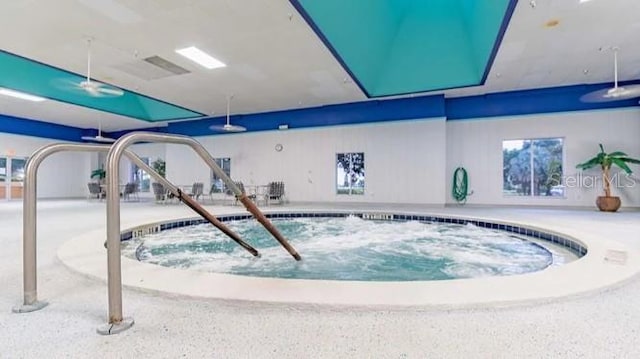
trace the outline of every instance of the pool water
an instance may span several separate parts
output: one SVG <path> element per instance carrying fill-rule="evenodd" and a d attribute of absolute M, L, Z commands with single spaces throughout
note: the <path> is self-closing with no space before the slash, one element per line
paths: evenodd
<path fill-rule="evenodd" d="M 564 257 L 519 235 L 474 226 L 456 224 L 365 220 L 357 217 L 311 218 L 276 219 L 272 221 L 302 256 L 302 261 L 296 262 L 256 220 L 240 220 L 225 223 L 261 252 L 261 258 L 255 258 L 211 225 L 203 224 L 168 230 L 131 240 L 123 249 L 123 254 L 141 261 L 174 268 L 262 277 L 371 281 L 398 281 L 437 280 L 512 275 L 538 271 L 556 263 L 565 261 Z"/>

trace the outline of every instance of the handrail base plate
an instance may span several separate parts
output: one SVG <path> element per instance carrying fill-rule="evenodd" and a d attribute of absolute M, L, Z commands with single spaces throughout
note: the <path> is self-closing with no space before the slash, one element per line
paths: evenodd
<path fill-rule="evenodd" d="M 49 303 L 45 301 L 35 301 L 34 303 L 30 304 L 24 304 L 17 306 L 13 307 L 12 310 L 13 313 L 27 313 L 39 310 L 47 306 Z"/>
<path fill-rule="evenodd" d="M 110 335 L 117 334 L 126 330 L 132 327 L 134 323 L 133 318 L 125 318 L 120 322 L 115 324 L 109 323 L 104 324 L 100 326 L 96 329 L 97 333 L 103 335 Z"/>

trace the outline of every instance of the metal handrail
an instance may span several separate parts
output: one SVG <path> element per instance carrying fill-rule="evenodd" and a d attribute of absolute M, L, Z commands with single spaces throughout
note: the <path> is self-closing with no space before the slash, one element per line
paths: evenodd
<path fill-rule="evenodd" d="M 37 176 L 40 164 L 51 155 L 60 152 L 68 151 L 73 152 L 108 152 L 111 145 L 88 144 L 54 143 L 43 146 L 36 150 L 32 154 L 28 159 L 25 166 L 25 179 L 23 185 L 23 303 L 13 308 L 13 312 L 18 313 L 25 313 L 35 311 L 43 308 L 49 304 L 45 301 L 39 301 L 37 293 Z M 139 159 L 136 155 L 129 151 L 125 151 L 125 155 L 134 161 Z"/>
<path fill-rule="evenodd" d="M 203 208 L 196 200 L 192 199 L 189 195 L 185 195 L 180 189 L 169 181 L 148 165 L 137 156 L 125 149 L 125 154 L 140 168 L 146 172 L 158 182 L 168 189 L 175 197 L 179 199 L 189 207 L 206 219 L 213 225 L 220 230 L 253 255 L 259 257 L 260 255 L 258 251 L 250 245 L 242 240 L 239 235 L 234 232 L 225 225 L 214 216 Z"/>
<path fill-rule="evenodd" d="M 162 142 L 188 145 L 198 154 L 213 171 L 234 193 L 247 209 L 280 243 L 296 260 L 301 260 L 300 256 L 296 251 L 254 204 L 222 170 L 204 147 L 196 140 L 187 136 L 163 134 L 147 132 L 132 132 L 118 139 L 111 147 L 107 155 L 107 244 L 109 320 L 107 324 L 98 328 L 98 332 L 102 334 L 114 334 L 127 329 L 133 325 L 133 319 L 122 317 L 122 286 L 120 248 L 120 211 L 118 190 L 119 162 L 122 155 L 129 146 L 138 142 Z"/>

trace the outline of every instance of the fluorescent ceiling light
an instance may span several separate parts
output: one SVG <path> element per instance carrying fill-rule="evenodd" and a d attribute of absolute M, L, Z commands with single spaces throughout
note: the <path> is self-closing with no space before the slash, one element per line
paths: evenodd
<path fill-rule="evenodd" d="M 38 96 L 32 95 L 17 91 L 4 88 L 0 88 L 0 95 L 4 95 L 25 100 L 37 102 L 45 101 L 46 99 Z"/>
<path fill-rule="evenodd" d="M 216 68 L 225 67 L 226 65 L 220 61 L 214 58 L 196 47 L 192 46 L 192 47 L 185 48 L 176 50 L 177 53 L 182 55 L 208 69 L 212 69 Z"/>
<path fill-rule="evenodd" d="M 584 3 L 589 1 L 591 0 L 580 0 L 580 3 Z"/>

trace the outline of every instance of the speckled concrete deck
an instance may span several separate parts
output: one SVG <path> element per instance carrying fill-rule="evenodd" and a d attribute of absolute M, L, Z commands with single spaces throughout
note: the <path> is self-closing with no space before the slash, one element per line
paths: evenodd
<path fill-rule="evenodd" d="M 640 294 L 640 281 L 637 276 L 604 289 L 542 303 L 523 303 L 507 306 L 490 305 L 474 309 L 408 308 L 372 308 L 364 306 L 330 306 L 303 304 L 281 304 L 212 299 L 198 299 L 131 289 L 124 289 L 124 314 L 135 318 L 136 324 L 130 329 L 117 335 L 105 337 L 96 334 L 95 328 L 106 321 L 107 299 L 105 283 L 68 270 L 56 257 L 57 249 L 70 239 L 105 226 L 105 203 L 79 201 L 43 201 L 38 204 L 38 296 L 51 304 L 40 311 L 24 314 L 13 314 L 10 309 L 22 300 L 21 233 L 21 202 L 0 203 L 0 278 L 3 288 L 0 292 L 0 305 L 6 309 L 0 312 L 0 357 L 50 358 L 55 357 L 131 357 L 308 358 L 464 358 L 472 357 L 501 358 L 577 357 L 584 358 L 637 358 L 640 350 L 640 306 L 636 305 Z M 611 238 L 635 252 L 640 250 L 640 212 L 602 213 L 588 210 L 446 208 L 436 212 L 464 216 L 474 216 L 537 224 L 575 236 L 583 233 L 593 239 Z M 164 206 L 141 202 L 123 204 L 122 216 L 132 223 L 150 222 L 169 218 L 193 216 L 187 209 L 177 205 Z M 433 208 L 399 205 L 386 207 L 395 210 L 434 212 Z M 215 207 L 214 212 L 237 211 L 237 208 Z M 585 267 L 584 277 L 598 275 Z"/>

